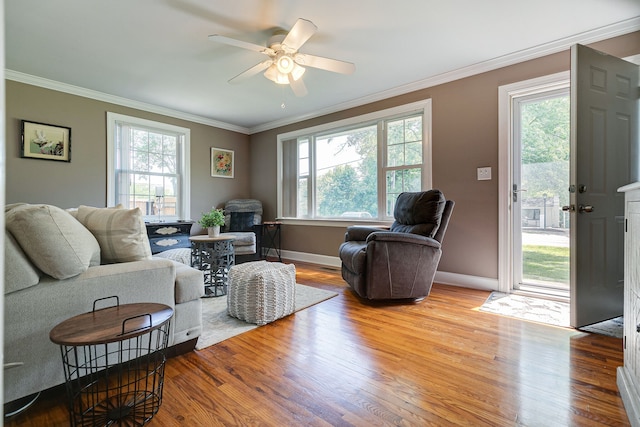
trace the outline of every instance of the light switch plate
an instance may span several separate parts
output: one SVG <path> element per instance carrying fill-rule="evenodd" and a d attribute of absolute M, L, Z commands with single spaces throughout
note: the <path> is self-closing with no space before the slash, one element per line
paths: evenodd
<path fill-rule="evenodd" d="M 479 167 L 481 168 L 477 168 L 477 180 L 491 180 L 491 167 Z"/>

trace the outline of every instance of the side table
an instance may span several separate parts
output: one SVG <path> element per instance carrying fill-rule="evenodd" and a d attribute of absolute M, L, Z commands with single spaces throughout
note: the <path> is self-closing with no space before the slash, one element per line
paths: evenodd
<path fill-rule="evenodd" d="M 216 237 L 210 237 L 206 235 L 190 236 L 191 246 L 191 266 L 204 272 L 204 277 L 205 297 L 214 297 L 226 295 L 229 269 L 235 264 L 235 254 L 233 244 L 235 237 L 233 234 L 223 233 Z"/>
<path fill-rule="evenodd" d="M 51 341 L 60 345 L 72 426 L 105 425 L 145 425 L 157 412 L 161 404 L 166 356 L 165 351 L 168 343 L 170 326 L 173 309 L 163 304 L 151 303 L 140 303 L 120 305 L 96 310 L 96 300 L 93 311 L 73 317 L 57 325 L 50 332 Z"/>
<path fill-rule="evenodd" d="M 261 254 L 266 260 L 266 257 L 269 253 L 272 248 L 275 252 L 279 262 L 282 262 L 281 253 L 281 222 L 273 221 L 268 222 L 262 222 L 262 247 L 265 253 L 266 254 Z"/>

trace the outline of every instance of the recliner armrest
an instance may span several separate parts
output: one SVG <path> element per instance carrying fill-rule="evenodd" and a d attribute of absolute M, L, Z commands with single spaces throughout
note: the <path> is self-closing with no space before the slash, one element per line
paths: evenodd
<path fill-rule="evenodd" d="M 387 232 L 383 231 L 379 231 L 371 234 L 366 239 L 367 243 L 374 241 L 387 242 L 410 243 L 433 247 L 433 248 L 438 249 L 442 246 L 438 241 L 432 238 L 416 234 L 410 233 Z"/>
<path fill-rule="evenodd" d="M 383 229 L 379 227 L 365 226 L 348 226 L 345 235 L 345 242 L 352 241 L 365 241 L 371 233 L 383 231 Z"/>

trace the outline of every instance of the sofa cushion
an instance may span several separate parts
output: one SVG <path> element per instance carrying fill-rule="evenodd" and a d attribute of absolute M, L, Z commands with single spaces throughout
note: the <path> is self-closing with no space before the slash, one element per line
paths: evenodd
<path fill-rule="evenodd" d="M 174 248 L 154 254 L 153 257 L 163 258 L 172 260 L 188 266 L 192 265 L 191 264 L 191 248 Z"/>
<path fill-rule="evenodd" d="M 6 294 L 33 286 L 39 283 L 40 277 L 40 273 L 32 264 L 17 243 L 11 233 L 5 230 L 5 247 L 4 274 L 5 294 Z"/>
<path fill-rule="evenodd" d="M 43 272 L 57 279 L 64 279 L 75 276 L 87 270 L 88 266 L 99 264 L 100 254 L 100 247 L 92 234 L 68 213 L 60 208 L 49 205 L 34 205 L 24 204 L 16 207 L 7 212 L 5 216 L 7 228 L 33 263 Z"/>
<path fill-rule="evenodd" d="M 175 269 L 176 273 L 175 282 L 175 303 L 179 304 L 198 299 L 205 295 L 203 272 L 194 268 L 192 268 L 181 263 L 175 262 Z"/>
<path fill-rule="evenodd" d="M 151 259 L 151 250 L 142 213 L 139 208 L 129 209 L 107 208 L 98 208 L 81 205 L 78 209 L 77 218 L 96 238 L 100 246 L 101 252 L 101 263 L 106 264 Z"/>
<path fill-rule="evenodd" d="M 235 238 L 232 243 L 234 250 L 236 256 L 243 255 L 251 255 L 256 253 L 256 236 L 254 232 L 230 232 Z"/>
<path fill-rule="evenodd" d="M 234 247 L 245 246 L 255 246 L 256 242 L 256 236 L 254 232 L 228 232 L 236 238 L 232 241 Z"/>

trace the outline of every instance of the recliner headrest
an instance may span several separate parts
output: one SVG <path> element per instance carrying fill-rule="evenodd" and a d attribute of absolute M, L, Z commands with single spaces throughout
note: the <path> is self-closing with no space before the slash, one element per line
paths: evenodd
<path fill-rule="evenodd" d="M 405 232 L 423 235 L 429 237 L 433 237 L 438 230 L 446 201 L 445 197 L 440 190 L 434 189 L 422 192 L 403 192 L 397 198 L 394 210 L 394 216 L 395 220 L 391 227 L 390 231 L 397 232 Z"/>

